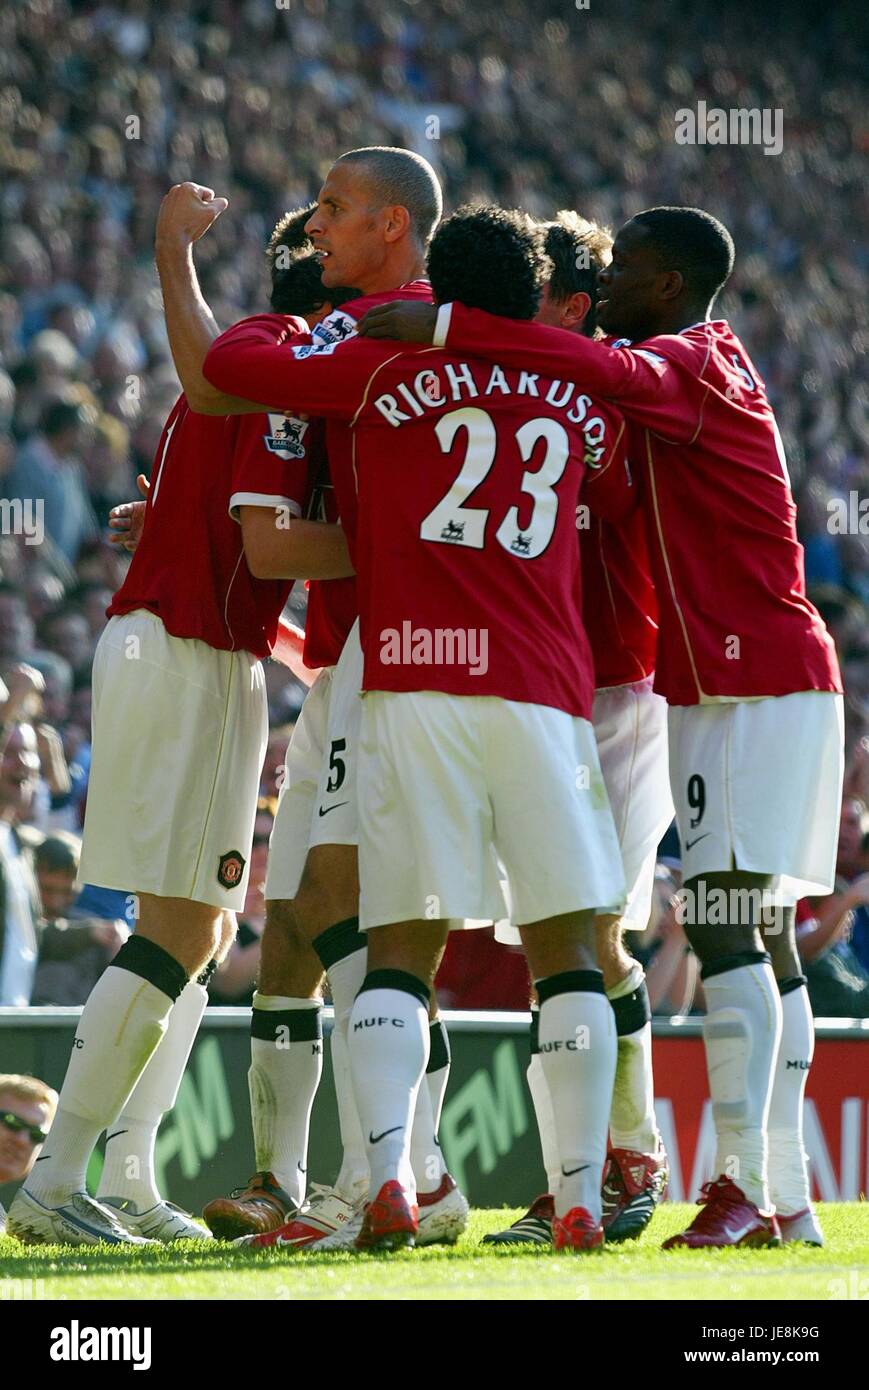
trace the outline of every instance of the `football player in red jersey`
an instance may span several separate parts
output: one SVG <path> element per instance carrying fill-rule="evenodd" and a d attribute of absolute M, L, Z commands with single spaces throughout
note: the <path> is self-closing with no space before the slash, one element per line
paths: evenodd
<path fill-rule="evenodd" d="M 600 323 L 616 340 L 610 347 L 542 326 L 511 339 L 501 322 L 457 304 L 433 312 L 419 305 L 378 309 L 364 328 L 372 334 L 440 344 L 530 370 L 578 374 L 593 392 L 616 402 L 635 426 L 660 619 L 656 687 L 668 700 L 671 783 L 682 845 L 684 876 L 682 914 L 687 934 L 701 962 L 707 1006 L 704 1034 L 718 1145 L 715 1180 L 704 1186 L 700 1211 L 686 1232 L 665 1243 L 699 1247 L 823 1240 L 809 1201 L 800 1120 L 805 1067 L 777 1066 L 777 1058 L 808 1062 L 812 1049 L 812 1022 L 793 936 L 793 897 L 831 891 L 843 761 L 841 681 L 831 638 L 805 592 L 804 567 L 783 448 L 766 390 L 746 351 L 726 321 L 710 319 L 712 304 L 732 269 L 734 251 L 729 232 L 711 214 L 692 208 L 656 208 L 638 214 L 618 232 L 611 265 L 601 272 Z M 775 1128 L 766 1125 L 775 1081 Z"/>
<path fill-rule="evenodd" d="M 624 949 L 623 930 L 645 930 L 649 922 L 657 846 L 674 813 L 668 780 L 666 703 L 652 688 L 657 640 L 657 605 L 650 573 L 642 510 L 636 505 L 616 524 L 595 514 L 595 496 L 604 480 L 606 467 L 623 465 L 625 422 L 619 411 L 593 403 L 585 426 L 591 452 L 580 512 L 583 616 L 594 660 L 596 686 L 592 717 L 600 760 L 622 850 L 628 893 L 624 915 L 598 920 L 598 956 L 616 1023 L 618 1054 L 610 1122 L 611 1140 L 603 1177 L 604 1226 L 608 1243 L 640 1236 L 667 1188 L 668 1167 L 655 1120 L 650 1007 L 642 965 Z M 596 330 L 597 273 L 610 261 L 612 235 L 573 212 L 563 212 L 546 227 L 546 250 L 554 266 L 535 321 L 593 337 Z M 539 1053 L 536 1011 L 532 1015 L 531 1060 L 527 1075 L 537 1118 L 549 1188 L 511 1227 L 483 1238 L 488 1244 L 552 1243 L 553 1194 L 560 1180 L 552 1106 Z M 498 923 L 495 936 L 512 945 L 519 939 L 514 927 Z M 635 469 L 629 464 L 634 502 L 638 502 Z"/>
<path fill-rule="evenodd" d="M 287 754 L 287 770 L 271 842 L 266 892 L 268 915 L 263 941 L 264 969 L 253 1004 L 250 1082 L 257 1172 L 245 1188 L 207 1204 L 206 1217 L 220 1236 L 252 1234 L 297 1250 L 332 1239 L 340 1245 L 368 1185 L 367 1161 L 352 1096 L 346 1052 L 346 1021 L 365 972 L 365 937 L 358 929 L 356 766 L 361 656 L 352 605 L 335 603 L 335 584 L 312 586 L 305 643 L 306 662 L 325 668 L 306 699 Z M 324 287 L 352 277 L 365 297 L 346 303 L 316 326 L 314 341 L 328 356 L 355 334 L 356 321 L 370 306 L 398 294 L 430 299 L 429 284 L 423 279 L 425 244 L 440 213 L 442 195 L 432 168 L 412 151 L 375 148 L 342 155 L 329 173 L 307 228 L 321 258 Z M 421 1206 L 420 1241 L 455 1240 L 467 1221 L 467 1205 L 445 1168 L 435 1135 L 450 1061 L 446 1037 L 433 1000 L 427 1085 L 419 1091 L 414 1127 L 414 1167 Z M 332 1045 L 344 1160 L 334 1186 L 315 1185 L 310 1207 L 298 1221 L 288 1221 L 281 1188 L 296 1200 L 304 1193 L 309 1115 L 320 1077 L 321 1060 L 303 1048 L 285 1048 L 282 1038 L 302 1040 L 319 1025 L 320 983 L 325 967 L 337 1013 Z M 216 329 L 196 283 L 189 247 L 180 236 L 165 254 L 162 267 L 170 341 L 198 384 L 200 409 L 233 409 L 233 401 L 201 378 L 201 364 Z M 354 531 L 356 503 L 349 433 L 343 422 L 329 421 L 326 442 L 338 513 L 349 537 Z"/>
<path fill-rule="evenodd" d="M 268 325 L 247 324 L 244 339 L 217 340 L 206 358 L 205 375 L 226 392 L 281 391 L 300 408 L 352 420 L 353 465 L 359 488 L 358 531 L 350 543 L 357 565 L 364 659 L 359 781 L 361 924 L 368 933 L 368 972 L 350 1017 L 351 1063 L 371 1174 L 370 1199 L 356 1244 L 361 1250 L 413 1242 L 417 1219 L 409 1158 L 410 1116 L 426 1062 L 426 1005 L 451 918 L 493 919 L 504 914 L 492 849 L 503 861 L 540 1002 L 540 1047 L 554 1106 L 561 1174 L 552 1229 L 558 1248 L 591 1249 L 603 1243 L 600 1186 L 616 1052 L 614 1023 L 596 961 L 594 918 L 619 909 L 625 896 L 621 857 L 589 720 L 593 690 L 591 656 L 576 599 L 581 587 L 575 519 L 588 442 L 583 428 L 589 400 L 570 379 L 546 379 L 441 353 L 397 351 L 356 340 L 330 356 L 276 336 Z M 442 225 L 430 245 L 429 270 L 435 295 L 466 294 L 509 315 L 532 317 L 546 268 L 541 233 L 521 214 L 479 208 L 455 215 Z"/>
<path fill-rule="evenodd" d="M 262 659 L 274 648 L 280 616 L 294 576 L 352 574 L 342 528 L 297 521 L 276 531 L 275 516 L 299 518 L 308 486 L 306 450 L 293 446 L 282 414 L 277 438 L 268 417 L 252 414 L 229 418 L 197 414 L 184 394 L 170 412 L 157 452 L 144 527 L 127 578 L 113 599 L 94 665 L 94 751 L 83 851 L 83 876 L 90 882 L 139 891 L 138 928 L 93 992 L 81 1019 L 58 1114 L 39 1166 L 12 1206 L 10 1230 L 24 1240 L 82 1244 L 207 1238 L 208 1233 L 158 1194 L 154 1171 L 154 1141 L 162 1114 L 172 1108 L 207 998 L 204 986 L 209 967 L 232 943 L 235 910 L 243 904 L 266 724 Z M 310 325 L 332 308 L 313 269 L 291 264 L 275 274 L 274 306 L 308 313 Z M 183 215 L 195 240 L 223 206 L 181 187 L 166 200 L 157 229 L 162 234 L 169 213 Z M 87 1197 L 83 1174 L 100 1129 L 110 1130 L 97 1202 Z"/>

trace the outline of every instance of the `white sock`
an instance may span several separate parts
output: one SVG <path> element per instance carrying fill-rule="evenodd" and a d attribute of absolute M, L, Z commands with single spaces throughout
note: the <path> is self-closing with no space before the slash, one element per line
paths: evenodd
<path fill-rule="evenodd" d="M 341 1168 L 333 1186 L 340 1196 L 352 1204 L 368 1192 L 369 1182 L 368 1160 L 353 1088 L 347 1037 L 349 1015 L 338 1021 L 337 1017 L 331 1036 L 331 1053 L 341 1139 L 343 1151 Z"/>
<path fill-rule="evenodd" d="M 610 1120 L 611 1141 L 614 1148 L 634 1150 L 646 1154 L 658 1152 L 659 1138 L 654 1107 L 651 1022 L 646 1018 L 636 1029 L 624 1034 L 618 1032 L 622 1018 L 644 1018 L 649 1010 L 643 967 L 636 961 L 625 978 L 606 992 L 614 1011 L 617 1031 L 617 1061 Z"/>
<path fill-rule="evenodd" d="M 814 1027 L 807 989 L 802 985 L 782 995 L 782 1034 L 775 1067 L 768 1121 L 770 1200 L 777 1210 L 787 1215 L 804 1209 L 810 1203 L 810 1184 L 806 1154 L 803 1143 L 803 1121 L 804 1093 L 814 1049 Z"/>
<path fill-rule="evenodd" d="M 347 1041 L 350 1013 L 365 976 L 367 967 L 367 949 L 356 949 L 329 964 L 327 974 L 335 1012 L 335 1020 L 331 1037 L 331 1054 L 340 1132 L 343 1150 L 341 1168 L 333 1186 L 341 1196 L 352 1203 L 367 1191 L 369 1182 L 368 1161 L 354 1094 Z"/>
<path fill-rule="evenodd" d="M 439 1018 L 430 1021 L 430 1053 L 425 1080 L 430 1095 L 436 1135 L 439 1129 L 445 1094 L 450 1074 L 451 1061 L 449 1039 L 444 1022 Z M 432 1067 L 432 1062 L 440 1063 Z"/>
<path fill-rule="evenodd" d="M 438 1189 L 447 1170 L 437 1136 L 430 1092 L 424 1078 L 418 1088 L 412 1124 L 410 1155 L 417 1193 L 431 1193 Z"/>
<path fill-rule="evenodd" d="M 429 1044 L 428 1012 L 418 996 L 402 988 L 374 986 L 359 993 L 351 1014 L 348 1046 L 357 1107 L 366 1143 L 370 1173 L 370 1195 L 373 1200 L 385 1182 L 397 1179 L 413 1201 L 415 1193 L 413 1172 L 409 1156 L 412 1121 L 417 1092 L 425 1071 Z M 396 976 L 399 972 L 375 972 L 375 978 L 386 973 Z"/>
<path fill-rule="evenodd" d="M 182 991 L 170 1012 L 166 1033 L 152 1055 L 121 1114 L 107 1129 L 105 1160 L 97 1195 L 99 1199 L 119 1197 L 133 1202 L 141 1213 L 162 1200 L 156 1184 L 154 1153 L 157 1133 L 163 1116 L 174 1107 L 182 1079 L 208 1000 L 208 991 L 195 980 L 191 980 Z"/>
<path fill-rule="evenodd" d="M 716 1173 L 730 1178 L 762 1211 L 769 1208 L 766 1126 L 775 1060 L 781 1031 L 781 1004 L 772 969 L 767 962 L 742 966 L 703 978 L 703 986 L 708 1010 L 703 1025 L 710 1093 L 717 1136 Z"/>
<path fill-rule="evenodd" d="M 126 968 L 111 964 L 96 983 L 81 1015 L 54 1122 L 42 1152 L 26 1184 L 28 1191 L 46 1206 L 59 1206 L 76 1191 L 84 1191 L 87 1165 L 99 1135 L 123 1109 L 140 1076 L 167 1029 L 173 998 L 148 980 Z"/>
<path fill-rule="evenodd" d="M 616 1034 L 612 1010 L 604 992 L 573 990 L 547 997 L 547 980 L 536 983 L 541 1002 L 539 1021 L 540 1055 L 554 1115 L 560 1179 L 555 1198 L 556 1213 L 561 1217 L 577 1205 L 585 1208 L 599 1221 L 601 1214 L 601 1177 L 607 1149 L 608 1120 L 611 1106 L 616 1060 Z"/>
<path fill-rule="evenodd" d="M 251 1045 L 251 1065 L 248 1076 L 257 1171 L 271 1172 L 278 1184 L 298 1207 L 305 1201 L 308 1142 L 311 1111 L 322 1071 L 321 1005 L 319 999 L 267 996 L 256 992 L 253 999 Z"/>
<path fill-rule="evenodd" d="M 531 1057 L 526 1075 L 533 1102 L 541 1148 L 542 1157 L 547 1179 L 547 1192 L 554 1196 L 557 1192 L 561 1179 L 560 1165 L 555 1128 L 555 1120 L 551 1100 L 540 1054 L 536 1052 Z"/>

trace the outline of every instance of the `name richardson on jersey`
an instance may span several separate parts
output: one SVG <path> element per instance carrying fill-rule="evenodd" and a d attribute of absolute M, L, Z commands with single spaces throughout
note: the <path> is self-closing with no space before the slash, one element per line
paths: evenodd
<path fill-rule="evenodd" d="M 397 383 L 393 392 L 385 392 L 374 398 L 373 405 L 390 425 L 397 428 L 403 424 L 456 403 L 483 402 L 497 398 L 522 397 L 537 399 L 562 413 L 569 423 L 582 426 L 588 442 L 595 448 L 602 443 L 606 430 L 604 418 L 594 415 L 595 405 L 593 398 L 579 391 L 574 382 L 543 378 L 537 373 L 502 369 L 497 363 L 482 369 L 477 363 L 477 376 L 486 384 L 480 388 L 469 363 L 447 363 L 437 368 L 425 368 Z"/>

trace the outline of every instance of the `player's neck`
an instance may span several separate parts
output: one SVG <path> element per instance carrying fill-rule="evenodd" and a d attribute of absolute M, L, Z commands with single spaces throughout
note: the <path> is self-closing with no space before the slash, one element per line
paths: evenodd
<path fill-rule="evenodd" d="M 409 247 L 404 251 L 398 252 L 362 282 L 359 286 L 365 296 L 397 289 L 402 285 L 425 276 L 426 270 L 424 257 Z"/>
<path fill-rule="evenodd" d="M 711 305 L 700 302 L 695 302 L 691 304 L 680 304 L 674 307 L 670 313 L 661 315 L 653 330 L 648 336 L 669 335 L 675 335 L 697 324 L 708 320 L 711 316 Z"/>

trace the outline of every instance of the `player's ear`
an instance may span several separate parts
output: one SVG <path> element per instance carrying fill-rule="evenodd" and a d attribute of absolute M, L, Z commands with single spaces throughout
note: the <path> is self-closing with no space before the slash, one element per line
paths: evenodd
<path fill-rule="evenodd" d="M 386 219 L 384 233 L 386 241 L 391 243 L 399 240 L 409 233 L 411 222 L 410 215 L 407 208 L 401 205 L 396 205 L 386 209 Z"/>
<path fill-rule="evenodd" d="M 591 299 L 587 293 L 579 291 L 570 295 L 564 305 L 561 316 L 561 326 L 565 329 L 576 332 L 583 324 L 591 306 Z"/>
<path fill-rule="evenodd" d="M 671 300 L 679 296 L 684 286 L 684 278 L 681 272 L 674 270 L 664 272 L 659 278 L 660 284 L 660 298 L 667 300 Z"/>

